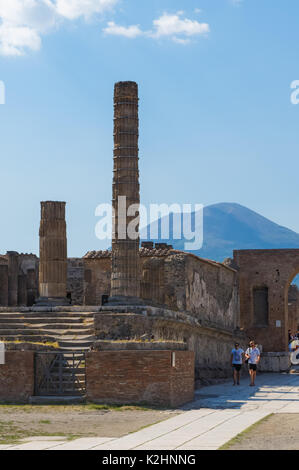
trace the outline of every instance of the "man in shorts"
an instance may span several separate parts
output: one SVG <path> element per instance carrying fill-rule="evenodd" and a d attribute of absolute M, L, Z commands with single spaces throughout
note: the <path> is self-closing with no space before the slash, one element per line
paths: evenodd
<path fill-rule="evenodd" d="M 234 349 L 232 349 L 231 354 L 231 367 L 232 365 L 234 371 L 233 373 L 233 377 L 234 381 L 233 385 L 239 385 L 240 383 L 240 373 L 241 369 L 244 359 L 244 351 L 243 349 L 239 347 L 239 343 L 236 343 Z"/>
<path fill-rule="evenodd" d="M 249 346 L 250 347 L 246 350 L 245 357 L 248 359 L 249 371 L 251 381 L 250 386 L 255 386 L 255 382 L 257 366 L 260 360 L 260 352 L 258 348 L 256 346 L 254 341 L 250 341 Z"/>

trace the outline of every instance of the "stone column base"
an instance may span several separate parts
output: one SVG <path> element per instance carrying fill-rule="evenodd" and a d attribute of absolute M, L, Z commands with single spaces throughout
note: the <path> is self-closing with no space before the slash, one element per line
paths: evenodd
<path fill-rule="evenodd" d="M 113 306 L 117 306 L 132 305 L 145 305 L 144 300 L 137 297 L 123 296 L 111 296 L 113 297 L 109 297 L 108 302 L 104 305 L 109 306 L 109 305 Z"/>
<path fill-rule="evenodd" d="M 44 297 L 40 297 L 36 300 L 35 305 L 38 306 L 46 306 L 44 307 L 51 306 L 69 306 L 70 304 L 70 302 L 68 298 L 56 298 L 54 297 L 50 298 Z"/>

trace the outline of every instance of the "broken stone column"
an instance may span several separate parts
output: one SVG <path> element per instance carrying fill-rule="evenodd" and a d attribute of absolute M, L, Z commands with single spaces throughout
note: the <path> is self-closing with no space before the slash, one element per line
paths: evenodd
<path fill-rule="evenodd" d="M 140 286 L 139 271 L 139 221 L 135 224 L 137 236 L 133 240 L 127 233 L 128 224 L 139 216 L 139 205 L 140 201 L 139 188 L 138 147 L 138 129 L 139 125 L 138 114 L 138 85 L 134 82 L 116 82 L 114 90 L 114 159 L 113 182 L 113 198 L 112 202 L 114 211 L 112 253 L 111 296 L 108 303 L 139 303 Z M 137 213 L 127 216 L 127 208 L 133 204 L 137 206 Z M 120 215 L 119 211 L 122 205 L 123 211 Z"/>
<path fill-rule="evenodd" d="M 40 230 L 39 234 L 40 238 L 40 252 L 39 275 L 39 293 L 40 297 L 36 304 L 53 305 L 65 305 L 69 304 L 66 298 L 67 272 L 67 244 L 66 233 L 65 210 L 65 202 L 58 202 L 49 201 L 45 202 L 41 202 L 41 215 Z"/>
<path fill-rule="evenodd" d="M 4 306 L 4 307 L 8 306 L 8 265 L 3 264 L 5 265 L 0 265 L 0 306 Z"/>
<path fill-rule="evenodd" d="M 13 251 L 7 252 L 8 264 L 8 306 L 17 306 L 18 302 L 18 285 L 19 263 L 19 257 L 18 253 Z"/>

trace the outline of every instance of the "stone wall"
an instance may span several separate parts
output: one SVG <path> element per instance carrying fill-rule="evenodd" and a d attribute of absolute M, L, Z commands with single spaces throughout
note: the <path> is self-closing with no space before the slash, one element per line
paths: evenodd
<path fill-rule="evenodd" d="M 173 341 L 185 344 L 187 350 L 195 352 L 195 376 L 199 383 L 205 384 L 215 379 L 225 378 L 231 376 L 230 354 L 236 340 L 245 349 L 248 340 L 241 331 L 216 327 L 206 321 L 204 322 L 197 319 L 185 312 L 181 312 L 155 307 L 147 307 L 126 311 L 116 313 L 107 306 L 103 311 L 95 314 L 95 332 L 99 341 L 140 340 L 145 338 L 157 341 Z"/>
<path fill-rule="evenodd" d="M 84 292 L 84 305 L 102 305 L 102 300 L 104 295 L 109 296 L 110 294 L 111 272 L 111 257 L 109 252 L 101 252 L 102 256 L 94 258 L 84 258 L 84 281 L 85 285 Z"/>
<path fill-rule="evenodd" d="M 86 377 L 87 399 L 94 402 L 103 403 L 128 404 L 146 404 L 154 406 L 176 407 L 193 400 L 194 394 L 194 357 L 192 352 L 184 351 L 105 351 L 101 352 L 89 352 L 86 356 Z"/>
<path fill-rule="evenodd" d="M 5 364 L 0 365 L 0 400 L 5 401 L 12 401 L 27 402 L 30 396 L 33 396 L 34 392 L 34 351 L 5 351 Z"/>
<path fill-rule="evenodd" d="M 191 254 L 178 251 L 167 248 L 161 249 L 150 249 L 140 248 L 141 298 L 148 304 L 165 306 L 173 310 L 186 311 L 192 314 L 195 318 L 207 321 L 218 327 L 232 329 L 240 326 L 239 313 L 238 278 L 238 273 L 233 269 L 222 264 L 203 259 Z M 85 275 L 85 305 L 102 305 L 102 295 L 110 295 L 111 259 L 109 251 L 105 252 L 90 252 L 84 257 Z"/>
<path fill-rule="evenodd" d="M 80 258 L 69 258 L 67 265 L 67 295 L 72 305 L 83 305 L 84 303 L 85 286 L 84 281 L 84 261 Z"/>
<path fill-rule="evenodd" d="M 9 306 L 13 307 L 22 306 L 32 306 L 34 303 L 38 295 L 38 270 L 39 260 L 34 254 L 26 254 L 14 252 L 9 252 L 5 255 L 0 255 L 0 306 Z"/>
<path fill-rule="evenodd" d="M 190 312 L 198 318 L 209 322 L 215 326 L 232 330 L 239 326 L 239 306 L 238 283 L 238 274 L 233 270 L 221 264 L 201 260 L 194 256 L 188 256 L 186 270 L 187 285 L 186 296 L 186 311 Z"/>
<path fill-rule="evenodd" d="M 290 361 L 290 354 L 287 352 L 270 352 L 266 353 L 262 353 L 260 362 L 258 366 L 258 370 L 262 372 L 284 372 L 289 370 L 291 364 Z"/>
<path fill-rule="evenodd" d="M 288 328 L 292 330 L 291 331 L 293 334 L 299 331 L 299 290 L 297 286 L 298 285 L 291 285 L 289 289 L 288 296 Z"/>
<path fill-rule="evenodd" d="M 293 249 L 281 249 L 271 250 L 238 250 L 234 251 L 234 262 L 238 266 L 239 272 L 240 310 L 241 321 L 241 325 L 246 331 L 247 335 L 263 345 L 264 352 L 272 352 L 287 351 L 288 341 L 287 332 L 289 327 L 288 312 L 288 292 L 290 284 L 296 274 L 299 273 L 299 250 Z M 268 288 L 268 319 L 267 324 L 261 325 L 256 323 L 254 311 L 254 290 L 258 288 Z"/>

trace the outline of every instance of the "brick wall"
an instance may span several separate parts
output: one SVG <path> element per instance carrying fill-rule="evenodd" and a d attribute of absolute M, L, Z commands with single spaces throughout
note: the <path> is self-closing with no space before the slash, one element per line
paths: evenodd
<path fill-rule="evenodd" d="M 130 404 L 146 403 L 152 405 L 176 407 L 193 400 L 194 392 L 194 352 L 185 351 L 103 351 L 99 352 L 89 352 L 86 356 L 86 368 L 87 400 L 103 403 L 115 403 Z M 173 367 L 172 360 L 173 354 L 175 354 L 175 362 Z"/>
<path fill-rule="evenodd" d="M 299 249 L 271 249 L 267 250 L 234 250 L 234 262 L 239 268 L 240 298 L 240 307 L 241 325 L 245 330 L 249 337 L 255 339 L 258 343 L 263 345 L 264 352 L 272 352 L 287 351 L 287 332 L 288 328 L 292 328 L 292 311 L 290 317 L 290 325 L 289 325 L 288 302 L 288 292 L 290 284 L 294 277 L 299 271 Z M 258 288 L 268 288 L 268 325 L 264 326 L 256 325 L 254 314 L 254 290 Z"/>
<path fill-rule="evenodd" d="M 5 356 L 5 364 L 0 364 L 0 400 L 11 401 L 27 401 L 29 397 L 34 394 L 34 351 L 6 351 Z"/>

